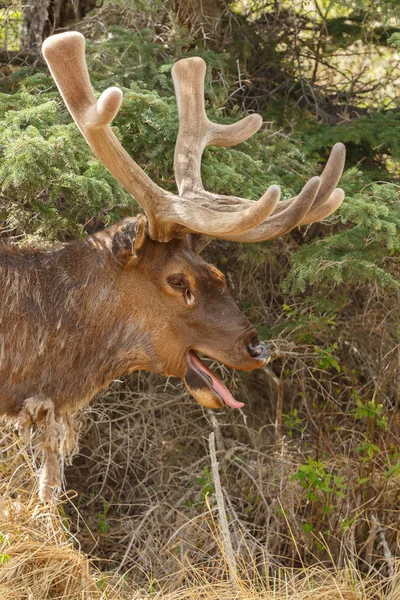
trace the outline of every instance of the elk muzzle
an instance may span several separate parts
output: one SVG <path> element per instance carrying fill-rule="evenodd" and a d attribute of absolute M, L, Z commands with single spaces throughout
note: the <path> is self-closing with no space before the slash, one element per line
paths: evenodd
<path fill-rule="evenodd" d="M 187 354 L 187 371 L 184 380 L 187 387 L 192 396 L 202 405 L 208 408 L 220 408 L 225 405 L 235 408 L 242 408 L 244 404 L 237 401 L 219 378 L 207 367 L 192 349 Z M 252 360 L 251 369 L 259 368 L 265 365 L 266 359 L 268 352 L 268 347 L 264 344 L 255 336 L 244 348 Z M 249 370 L 249 363 L 246 361 L 246 370 Z"/>
<path fill-rule="evenodd" d="M 247 351 L 251 358 L 262 359 L 266 358 L 268 351 L 268 347 L 255 336 L 251 341 L 246 347 Z"/>

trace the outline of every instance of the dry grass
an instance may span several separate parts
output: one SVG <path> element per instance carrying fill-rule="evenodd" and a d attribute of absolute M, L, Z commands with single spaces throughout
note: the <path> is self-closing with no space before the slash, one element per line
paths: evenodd
<path fill-rule="evenodd" d="M 339 412 L 329 431 L 326 425 L 319 436 L 311 421 L 302 442 L 294 432 L 292 440 L 286 435 L 287 425 L 282 423 L 282 435 L 276 440 L 276 429 L 266 414 L 277 392 L 264 387 L 266 398 L 264 411 L 256 390 L 248 400 L 249 408 L 246 412 L 225 411 L 209 413 L 178 392 L 170 393 L 154 380 L 137 378 L 128 385 L 116 385 L 97 400 L 86 414 L 87 423 L 81 439 L 81 454 L 66 472 L 68 486 L 78 493 L 75 504 L 66 507 L 75 534 L 88 554 L 97 556 L 103 560 L 102 568 L 129 572 L 133 581 L 144 585 L 148 572 L 157 580 L 163 580 L 176 571 L 176 556 L 184 567 L 199 564 L 217 577 L 221 576 L 218 544 L 205 523 L 208 510 L 204 497 L 209 493 L 214 516 L 216 512 L 207 436 L 214 429 L 233 546 L 237 555 L 245 561 L 267 561 L 272 569 L 310 567 L 322 562 L 340 571 L 350 562 L 355 570 L 359 569 L 366 575 L 372 568 L 379 577 L 390 577 L 399 554 L 398 532 L 400 476 L 395 472 L 386 476 L 387 465 L 384 452 L 365 464 L 351 448 L 359 444 L 364 423 L 356 423 L 350 414 L 346 421 Z M 344 492 L 315 489 L 316 499 L 310 502 L 307 492 L 293 476 L 314 452 L 312 444 L 315 434 L 320 447 L 321 463 L 327 475 L 344 478 Z M 360 478 L 373 466 L 373 481 L 360 483 Z M 326 451 L 325 443 L 336 451 L 334 457 Z M 339 429 L 334 425 L 340 417 L 342 421 Z M 239 396 L 243 398 L 246 391 L 242 389 Z"/>
<path fill-rule="evenodd" d="M 87 557 L 76 550 L 63 529 L 58 516 L 42 508 L 24 504 L 17 500 L 6 499 L 2 501 L 0 509 L 2 543 L 1 554 L 2 566 L 0 572 L 0 597 L 5 600 L 17 600 L 40 598 L 62 598 L 66 600 L 74 600 L 78 598 L 100 598 L 99 590 L 96 584 L 96 579 Z"/>
<path fill-rule="evenodd" d="M 99 585 L 105 579 L 94 567 L 86 555 L 77 550 L 77 546 L 67 529 L 61 503 L 46 507 L 38 502 L 38 482 L 31 456 L 12 431 L 5 429 L 1 440 L 2 460 L 0 491 L 0 600 L 44 600 L 48 598 L 59 598 L 63 600 L 96 600 L 105 597 Z M 115 600 L 120 596 L 114 594 Z"/>
<path fill-rule="evenodd" d="M 145 600 L 312 600 L 367 600 L 400 599 L 400 564 L 394 563 L 394 570 L 390 578 L 376 580 L 372 575 L 361 575 L 350 562 L 341 570 L 331 564 L 329 568 L 321 563 L 309 568 L 289 569 L 276 567 L 276 561 L 269 562 L 263 557 L 243 559 L 243 551 L 236 557 L 238 574 L 234 581 L 229 581 L 229 570 L 216 520 L 216 510 L 207 499 L 208 512 L 196 526 L 198 539 L 210 539 L 202 560 L 192 563 L 188 554 L 174 555 L 160 544 L 159 559 L 167 562 L 175 571 L 159 581 L 153 579 L 151 572 L 144 573 L 140 587 L 131 582 L 128 586 L 126 574 L 116 571 L 103 575 L 83 551 L 79 551 L 79 540 L 72 538 L 64 509 L 71 503 L 67 497 L 51 506 L 44 506 L 37 503 L 37 481 L 30 453 L 25 450 L 14 433 L 4 430 L 1 444 L 3 460 L 0 495 L 0 596 L 1 600 Z M 130 570 L 135 571 L 135 566 L 131 561 Z M 201 549 L 197 548 L 197 557 L 201 556 Z M 204 555 L 211 550 L 214 556 Z M 188 529 L 194 525 L 187 522 Z"/>
<path fill-rule="evenodd" d="M 211 583 L 205 579 L 201 581 L 201 572 L 195 573 L 200 580 L 198 584 L 185 587 L 170 593 L 161 592 L 151 597 L 160 600 L 317 600 L 378 600 L 385 599 L 398 600 L 400 596 L 400 590 L 389 592 L 382 586 L 377 587 L 369 580 L 362 581 L 357 573 L 350 569 L 332 573 L 320 566 L 296 573 L 284 569 L 268 581 L 249 582 L 245 580 L 239 580 L 237 586 L 230 586 L 225 582 L 217 582 Z M 189 579 L 194 579 L 192 571 Z"/>

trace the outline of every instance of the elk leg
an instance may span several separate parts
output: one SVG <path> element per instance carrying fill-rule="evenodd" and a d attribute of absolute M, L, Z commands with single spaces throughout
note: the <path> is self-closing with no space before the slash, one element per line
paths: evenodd
<path fill-rule="evenodd" d="M 53 488 L 60 486 L 60 466 L 58 454 L 58 448 L 59 430 L 54 408 L 54 404 L 52 400 L 42 395 L 27 399 L 25 402 L 19 416 L 18 427 L 23 441 L 29 441 L 30 435 L 30 430 L 33 424 L 41 427 L 42 431 L 38 439 L 38 447 L 43 451 L 44 457 L 43 467 L 40 474 L 39 485 L 39 497 L 42 502 L 47 502 L 51 500 L 53 495 Z"/>
<path fill-rule="evenodd" d="M 61 455 L 67 456 L 72 454 L 77 449 L 78 445 L 78 437 L 77 432 L 72 415 L 68 413 L 61 416 L 61 436 L 60 451 Z"/>

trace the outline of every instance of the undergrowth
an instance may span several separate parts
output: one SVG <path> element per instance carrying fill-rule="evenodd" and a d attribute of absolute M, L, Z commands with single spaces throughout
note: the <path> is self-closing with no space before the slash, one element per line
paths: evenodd
<path fill-rule="evenodd" d="M 122 570 L 113 563 L 113 552 L 103 566 L 108 571 L 100 571 L 96 559 L 87 557 L 80 546 L 78 537 L 70 532 L 73 522 L 81 522 L 81 528 L 89 529 L 89 523 L 84 520 L 76 496 L 71 491 L 64 493 L 59 501 L 50 507 L 37 504 L 37 479 L 34 471 L 37 467 L 12 430 L 3 430 L 1 442 L 3 465 L 0 482 L 0 597 L 5 600 L 30 600 L 34 598 L 56 598 L 60 600 L 214 600 L 287 600 L 311 600 L 316 598 L 336 600 L 378 600 L 389 597 L 394 600 L 398 599 L 398 584 L 400 577 L 400 565 L 394 560 L 391 574 L 377 581 L 371 573 L 363 575 L 349 559 L 340 568 L 332 561 L 318 562 L 312 567 L 283 568 L 277 566 L 280 557 L 270 556 L 260 548 L 256 555 L 248 545 L 251 541 L 243 526 L 239 529 L 239 521 L 235 519 L 229 523 L 236 544 L 240 542 L 234 557 L 236 563 L 234 578 L 224 548 L 223 537 L 218 524 L 218 513 L 215 506 L 213 485 L 207 468 L 203 471 L 204 477 L 197 481 L 204 510 L 201 519 L 186 519 L 175 532 L 169 544 L 158 546 L 158 562 L 165 561 L 171 570 L 159 579 L 154 571 L 143 568 L 143 559 L 136 563 L 129 560 L 129 569 Z M 107 504 L 103 500 L 104 514 L 98 513 L 100 529 L 104 531 L 108 510 Z M 154 561 L 151 544 L 143 551 L 148 560 Z M 192 545 L 195 537 L 206 542 L 202 547 Z M 299 542 L 289 529 L 288 535 L 296 548 Z M 140 527 L 136 526 L 130 537 L 134 542 Z M 97 534 L 94 530 L 91 534 L 92 543 L 96 541 Z M 124 525 L 128 531 L 132 523 L 131 518 Z M 147 520 L 157 508 L 146 512 Z M 73 518 L 66 518 L 72 507 Z M 163 400 L 167 405 L 170 401 L 167 395 Z M 132 573 L 136 573 L 136 580 L 131 578 Z M 205 478 L 208 489 L 203 488 Z M 150 399 L 143 396 L 145 404 Z M 142 525 L 149 524 L 142 518 Z"/>

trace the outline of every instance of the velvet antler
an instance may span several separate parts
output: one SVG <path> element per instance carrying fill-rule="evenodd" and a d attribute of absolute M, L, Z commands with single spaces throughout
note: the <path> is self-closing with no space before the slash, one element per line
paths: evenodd
<path fill-rule="evenodd" d="M 334 189 L 343 171 L 345 152 L 343 144 L 335 144 L 321 178 L 315 177 L 306 183 L 299 195 L 289 200 L 279 202 L 280 191 L 278 186 L 271 186 L 258 201 L 216 194 L 204 190 L 200 170 L 203 151 L 209 145 L 230 147 L 246 140 L 260 128 L 263 119 L 258 115 L 251 115 L 232 125 L 221 125 L 213 123 L 207 118 L 204 107 L 204 88 L 205 62 L 200 58 L 190 58 L 177 61 L 172 72 L 175 86 L 179 115 L 179 130 L 175 152 L 174 167 L 179 196 L 168 192 L 156 185 L 125 151 L 111 129 L 110 124 L 118 112 L 122 101 L 122 92 L 114 87 L 107 89 L 96 102 L 91 86 L 85 60 L 85 39 L 78 32 L 68 32 L 49 37 L 43 45 L 43 53 L 67 107 L 85 138 L 100 161 L 108 168 L 127 191 L 133 195 L 145 210 L 148 222 L 148 233 L 152 239 L 163 242 L 192 233 L 236 241 L 257 241 L 275 238 L 300 225 L 325 218 L 341 204 L 345 193 L 340 189 Z"/>

